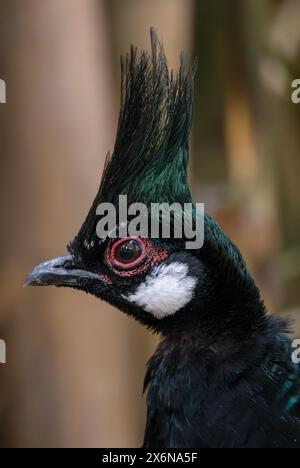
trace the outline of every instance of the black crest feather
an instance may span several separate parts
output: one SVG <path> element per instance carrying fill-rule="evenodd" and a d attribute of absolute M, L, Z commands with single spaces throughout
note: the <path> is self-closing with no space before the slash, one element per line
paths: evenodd
<path fill-rule="evenodd" d="M 144 51 L 139 52 L 136 47 L 131 46 L 130 53 L 121 58 L 121 107 L 115 146 L 112 156 L 108 156 L 98 196 L 99 201 L 115 201 L 115 197 L 125 193 L 128 197 L 128 203 L 139 202 L 147 204 L 151 202 L 186 202 L 191 201 L 186 174 L 188 158 L 188 140 L 192 119 L 193 86 L 194 68 L 185 65 L 181 54 L 179 71 L 175 74 L 169 71 L 163 47 L 157 38 L 155 31 L 151 28 L 151 54 Z"/>
<path fill-rule="evenodd" d="M 187 177 L 188 151 L 188 141 L 192 120 L 193 86 L 195 66 L 186 65 L 181 53 L 179 72 L 169 71 L 163 47 L 159 41 L 155 31 L 151 28 L 151 52 L 139 51 L 135 46 L 131 46 L 130 51 L 125 57 L 121 57 L 121 106 L 114 150 L 112 155 L 107 156 L 99 190 L 85 222 L 75 240 L 77 243 L 88 237 L 94 237 L 96 222 L 96 207 L 102 202 L 110 202 L 117 205 L 119 194 L 127 195 L 128 204 L 137 202 L 146 204 L 155 203 L 192 202 Z"/>

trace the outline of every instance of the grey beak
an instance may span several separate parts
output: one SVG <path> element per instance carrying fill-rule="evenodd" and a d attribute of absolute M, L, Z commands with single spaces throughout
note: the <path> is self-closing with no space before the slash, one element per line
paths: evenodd
<path fill-rule="evenodd" d="M 73 257 L 68 254 L 67 255 L 55 258 L 42 263 L 38 265 L 29 273 L 25 279 L 24 286 L 45 286 L 49 285 L 62 286 L 82 286 L 91 279 L 99 281 L 100 279 L 98 275 L 94 273 L 76 268 L 76 264 Z"/>

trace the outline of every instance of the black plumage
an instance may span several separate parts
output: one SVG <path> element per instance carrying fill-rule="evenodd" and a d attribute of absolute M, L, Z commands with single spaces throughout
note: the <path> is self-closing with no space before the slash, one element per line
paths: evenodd
<path fill-rule="evenodd" d="M 300 401 L 299 394 L 300 368 L 291 362 L 290 343 L 282 332 L 282 323 L 271 320 L 263 333 L 262 329 L 255 337 L 251 336 L 247 341 L 233 343 L 230 339 L 209 344 L 200 341 L 197 332 L 194 337 L 180 335 L 168 337 L 161 343 L 157 351 L 150 361 L 144 387 L 149 387 L 148 396 L 148 412 L 144 447 L 189 447 L 212 448 L 300 448 Z"/>
<path fill-rule="evenodd" d="M 162 341 L 149 363 L 144 387 L 147 392 L 148 411 L 144 443 L 144 447 L 208 447 L 212 448 L 267 447 L 300 447 L 300 369 L 292 360 L 292 350 L 285 321 L 267 315 L 263 301 L 239 251 L 230 241 L 212 218 L 205 214 L 204 246 L 199 250 L 185 249 L 185 239 L 164 238 L 148 239 L 121 239 L 99 238 L 96 233 L 97 216 L 96 210 L 98 203 L 110 201 L 116 205 L 119 194 L 127 194 L 130 202 L 142 202 L 149 206 L 154 202 L 191 202 L 191 197 L 187 181 L 188 139 L 191 123 L 194 67 L 185 66 L 182 60 L 178 75 L 169 72 L 163 49 L 152 30 L 152 51 L 150 55 L 132 48 L 130 54 L 122 63 L 122 101 L 115 150 L 107 160 L 101 185 L 94 202 L 78 234 L 68 248 L 68 254 L 37 266 L 27 278 L 27 284 L 66 286 L 85 291 L 107 301 L 162 336 Z"/>

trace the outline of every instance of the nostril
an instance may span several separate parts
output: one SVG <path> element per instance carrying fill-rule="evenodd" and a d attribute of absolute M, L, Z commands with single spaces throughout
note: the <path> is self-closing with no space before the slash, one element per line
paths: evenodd
<path fill-rule="evenodd" d="M 53 264 L 53 268 L 69 270 L 76 269 L 78 268 L 77 262 L 75 262 L 75 258 L 74 257 L 70 255 L 71 256 L 67 255 L 69 256 L 62 257 L 55 262 L 55 264 Z"/>
<path fill-rule="evenodd" d="M 68 259 L 63 263 L 62 267 L 67 270 L 78 269 L 78 265 L 76 264 L 74 259 Z"/>
<path fill-rule="evenodd" d="M 71 260 L 66 260 L 62 265 L 63 268 L 66 269 L 73 269 L 75 266 L 73 261 Z"/>

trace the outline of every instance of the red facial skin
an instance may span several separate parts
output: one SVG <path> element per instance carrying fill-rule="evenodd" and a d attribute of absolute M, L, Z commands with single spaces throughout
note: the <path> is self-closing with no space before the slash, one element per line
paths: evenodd
<path fill-rule="evenodd" d="M 103 274 L 99 274 L 100 279 L 104 282 L 108 284 L 112 284 L 113 283 L 112 281 L 107 275 Z"/>
<path fill-rule="evenodd" d="M 142 274 L 152 267 L 159 264 L 169 256 L 170 252 L 166 249 L 162 249 L 155 245 L 148 239 L 136 237 L 127 237 L 110 242 L 106 249 L 104 256 L 104 260 L 107 266 L 117 275 L 123 277 L 128 277 Z M 141 251 L 141 255 L 133 261 L 129 263 L 123 263 L 116 258 L 116 249 L 123 243 L 130 241 L 131 240 L 135 240 L 140 243 Z"/>

